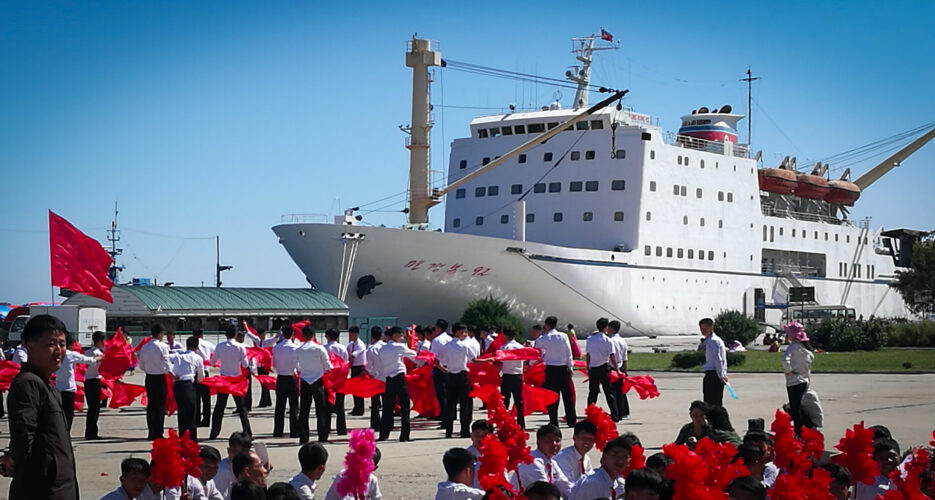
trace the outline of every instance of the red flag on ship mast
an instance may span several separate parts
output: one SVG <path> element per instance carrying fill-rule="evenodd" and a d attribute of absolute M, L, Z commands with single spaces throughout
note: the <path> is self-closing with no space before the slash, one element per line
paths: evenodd
<path fill-rule="evenodd" d="M 613 35 L 602 28 L 601 29 L 601 39 L 604 40 L 611 42 L 613 41 Z"/>
<path fill-rule="evenodd" d="M 52 285 L 78 292 L 113 303 L 111 292 L 113 284 L 108 275 L 113 260 L 100 243 L 84 234 L 67 221 L 50 210 L 49 215 L 51 278 Z"/>

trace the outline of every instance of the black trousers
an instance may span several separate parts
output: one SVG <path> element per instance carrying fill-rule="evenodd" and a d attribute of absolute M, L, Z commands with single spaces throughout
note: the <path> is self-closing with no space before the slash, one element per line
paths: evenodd
<path fill-rule="evenodd" d="M 74 413 L 75 391 L 61 391 L 62 405 L 67 428 L 70 432 L 74 417 Z"/>
<path fill-rule="evenodd" d="M 335 393 L 335 402 L 331 409 L 331 414 L 336 416 L 336 431 L 338 435 L 346 435 L 347 433 L 345 402 L 345 395 L 340 393 Z M 329 422 L 330 420 L 330 414 L 329 416 Z"/>
<path fill-rule="evenodd" d="M 804 421 L 801 409 L 801 400 L 808 388 L 808 383 L 804 382 L 791 386 L 787 386 L 787 392 L 789 400 L 790 414 L 794 423 L 794 427 L 797 431 Z"/>
<path fill-rule="evenodd" d="M 93 379 L 86 379 L 84 384 L 85 392 L 85 402 L 87 407 L 85 439 L 94 439 L 99 436 L 98 421 L 102 403 L 101 398 L 101 383 L 100 379 L 95 378 Z"/>
<path fill-rule="evenodd" d="M 516 409 L 516 415 L 517 421 L 521 428 L 525 428 L 524 411 L 524 402 L 522 393 L 523 381 L 523 376 L 520 374 L 503 374 L 501 384 L 501 393 L 504 399 L 505 408 L 509 408 L 511 397 L 513 398 Z"/>
<path fill-rule="evenodd" d="M 298 414 L 299 410 L 298 403 L 298 384 L 296 378 L 291 375 L 278 375 L 276 381 L 276 402 L 274 412 L 274 424 L 273 437 L 282 437 L 284 431 L 285 409 L 288 402 L 289 408 L 289 421 L 290 437 L 299 437 L 299 431 Z"/>
<path fill-rule="evenodd" d="M 447 374 L 447 381 L 446 392 L 448 405 L 443 423 L 445 427 L 445 431 L 446 437 L 452 437 L 453 429 L 455 419 L 460 415 L 460 433 L 461 437 L 468 437 L 470 433 L 471 420 L 473 411 L 473 400 L 469 395 L 471 388 L 467 371 L 457 373 L 451 373 Z"/>
<path fill-rule="evenodd" d="M 229 395 L 222 393 L 218 393 L 212 417 L 210 436 L 211 440 L 215 438 L 221 433 L 222 423 Z M 243 397 L 233 396 L 236 411 L 240 419 L 243 432 L 252 436 L 252 432 Z"/>
<path fill-rule="evenodd" d="M 382 417 L 380 425 L 379 439 L 384 440 L 388 438 L 393 428 L 394 420 L 394 411 L 397 400 L 400 406 L 401 420 L 400 441 L 408 441 L 410 438 L 410 419 L 411 401 L 405 376 L 405 372 L 393 377 L 386 378 L 385 385 L 386 389 L 382 396 Z"/>
<path fill-rule="evenodd" d="M 723 406 L 723 395 L 724 383 L 714 370 L 706 370 L 703 380 L 703 400 L 704 402 L 712 405 Z"/>
<path fill-rule="evenodd" d="M 148 432 L 148 440 L 154 440 L 163 437 L 165 418 L 165 402 L 167 394 L 166 376 L 163 374 L 147 374 L 145 378 L 145 388 L 148 401 L 146 409 L 146 416 Z"/>
<path fill-rule="evenodd" d="M 261 385 L 261 395 L 259 403 L 257 408 L 262 408 L 272 406 L 271 394 L 269 389 Z M 258 373 L 261 375 L 269 375 L 270 372 L 264 368 L 258 368 Z"/>
<path fill-rule="evenodd" d="M 433 368 L 432 373 L 432 378 L 435 392 L 438 403 L 441 410 L 440 419 L 443 420 L 446 414 L 447 402 L 447 390 L 446 373 L 437 368 Z"/>
<path fill-rule="evenodd" d="M 252 411 L 253 405 L 253 393 L 252 389 L 253 383 L 252 375 L 249 373 L 246 374 L 247 384 L 247 391 L 244 397 L 244 405 L 247 411 Z"/>
<path fill-rule="evenodd" d="M 197 382 L 196 387 L 197 394 L 200 399 L 200 411 L 198 412 L 199 420 L 199 427 L 210 427 L 211 411 L 211 396 L 209 387 Z M 205 376 L 208 376 L 207 371 Z"/>
<path fill-rule="evenodd" d="M 566 422 L 569 427 L 573 427 L 577 422 L 576 412 L 574 399 L 571 391 L 569 367 L 563 365 L 547 365 L 545 372 L 545 381 L 543 387 L 561 395 L 565 411 Z M 549 419 L 550 424 L 558 426 L 558 401 L 548 407 Z"/>
<path fill-rule="evenodd" d="M 364 398 L 355 396 L 353 399 L 354 403 L 353 409 L 351 410 L 351 414 L 356 416 L 364 414 Z M 351 377 L 355 377 L 361 375 L 363 372 L 365 367 L 362 365 L 358 366 L 352 366 L 350 371 Z"/>
<path fill-rule="evenodd" d="M 370 409 L 370 427 L 377 433 L 379 433 L 382 419 L 382 405 L 383 395 L 381 394 L 370 398 L 371 402 Z"/>
<path fill-rule="evenodd" d="M 188 430 L 191 440 L 197 440 L 197 400 L 195 388 L 193 381 L 184 381 L 180 380 L 174 382 L 173 387 L 174 396 L 176 401 L 177 409 L 178 432 L 181 437 Z"/>
<path fill-rule="evenodd" d="M 318 439 L 319 442 L 327 442 L 330 431 L 330 407 L 325 389 L 322 380 L 320 379 L 311 384 L 302 380 L 301 384 L 299 426 L 299 439 L 302 444 L 309 442 L 309 422 L 311 406 L 314 400 L 316 415 Z"/>
<path fill-rule="evenodd" d="M 611 383 L 611 390 L 616 397 L 617 413 L 619 417 L 628 417 L 630 413 L 630 409 L 627 394 L 623 392 L 623 387 L 624 383 L 622 379 L 615 382 Z"/>
<path fill-rule="evenodd" d="M 610 366 L 606 363 L 599 366 L 588 368 L 589 384 L 589 390 L 587 400 L 588 405 L 596 403 L 602 388 L 609 409 L 610 416 L 615 422 L 621 417 L 618 413 L 617 395 L 613 390 L 610 380 Z"/>

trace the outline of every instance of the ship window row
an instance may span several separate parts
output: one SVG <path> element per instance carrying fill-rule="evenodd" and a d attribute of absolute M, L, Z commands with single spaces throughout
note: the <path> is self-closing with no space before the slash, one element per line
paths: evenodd
<path fill-rule="evenodd" d="M 652 245 L 644 245 L 644 256 L 650 256 L 663 257 L 663 255 L 668 258 L 680 258 L 695 259 L 696 252 L 695 249 L 688 249 L 668 247 L 656 246 L 654 253 Z M 706 260 L 713 261 L 715 256 L 713 251 L 706 251 L 698 249 L 697 252 L 697 260 Z M 726 258 L 726 251 L 723 256 Z"/>
<path fill-rule="evenodd" d="M 582 213 L 582 219 L 585 223 L 595 221 L 594 212 L 590 211 L 586 211 Z M 625 220 L 625 215 L 623 211 L 614 211 L 612 214 L 612 220 L 616 222 L 621 222 Z M 552 215 L 552 222 L 564 222 L 564 212 L 554 212 Z M 536 223 L 536 213 L 527 213 L 525 217 L 526 223 Z M 485 217 L 481 216 L 476 216 L 474 222 L 474 226 L 483 226 L 485 222 Z M 452 228 L 459 228 L 463 225 L 461 218 L 454 218 L 452 221 Z M 508 224 L 510 221 L 510 216 L 504 214 L 499 217 L 500 224 Z"/>
<path fill-rule="evenodd" d="M 626 149 L 618 149 L 610 154 L 612 158 L 621 160 L 626 158 Z M 584 153 L 584 160 L 592 160 L 596 159 L 596 151 L 587 149 Z M 554 157 L 553 152 L 544 152 L 542 158 L 543 162 L 552 162 Z M 571 151 L 570 158 L 571 161 L 579 161 L 581 158 L 581 151 Z M 520 154 L 517 159 L 517 163 L 524 164 L 529 160 L 527 154 Z M 466 169 L 468 166 L 468 162 L 465 158 L 459 161 L 459 169 Z M 481 164 L 486 165 L 490 163 L 491 157 L 483 157 Z M 500 156 L 496 156 L 494 159 L 500 158 Z"/>
<path fill-rule="evenodd" d="M 483 138 L 503 136 L 520 135 L 528 133 L 532 134 L 545 133 L 546 127 L 550 130 L 558 126 L 559 122 L 549 122 L 547 123 L 533 123 L 513 125 L 502 125 L 497 127 L 483 128 L 477 128 L 478 138 Z M 564 131 L 573 131 L 600 130 L 604 129 L 604 122 L 601 120 L 582 120 L 565 128 Z"/>
<path fill-rule="evenodd" d="M 568 192 L 598 192 L 600 184 L 596 179 L 591 181 L 572 181 L 568 183 Z M 561 182 L 552 182 L 548 183 L 536 183 L 533 187 L 533 192 L 538 194 L 545 193 L 558 193 L 562 192 L 563 187 Z M 475 197 L 490 197 L 499 195 L 499 186 L 481 186 L 475 188 Z M 621 179 L 611 180 L 611 191 L 622 191 L 626 189 L 626 181 Z M 523 184 L 513 184 L 510 189 L 511 195 L 518 195 L 523 193 Z M 466 199 L 466 188 L 458 188 L 455 192 L 455 199 Z"/>
<path fill-rule="evenodd" d="M 774 242 L 776 237 L 776 230 L 775 226 L 771 226 L 763 225 L 763 241 Z M 812 231 L 813 239 L 819 240 L 830 241 L 831 235 L 827 232 Z M 794 228 L 791 231 L 791 237 L 795 238 L 799 233 L 803 239 L 807 239 L 809 235 L 809 232 L 805 230 L 798 230 Z M 780 237 L 784 235 L 784 228 L 779 226 L 778 235 Z M 839 242 L 839 234 L 833 234 L 833 238 L 835 242 Z M 851 240 L 850 235 L 845 235 L 845 243 L 850 243 Z M 865 235 L 863 238 L 863 244 L 868 244 L 868 239 Z M 860 239 L 858 236 L 858 243 L 860 243 Z"/>
<path fill-rule="evenodd" d="M 847 262 L 839 262 L 839 276 L 845 277 L 849 279 L 859 278 L 875 279 L 875 265 L 869 264 L 853 264 L 849 267 Z"/>

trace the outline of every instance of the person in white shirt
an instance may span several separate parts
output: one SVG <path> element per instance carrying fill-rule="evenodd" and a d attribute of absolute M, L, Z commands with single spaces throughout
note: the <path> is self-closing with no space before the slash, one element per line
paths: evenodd
<path fill-rule="evenodd" d="M 211 399 L 210 388 L 200 383 L 196 384 L 197 393 L 201 403 L 198 414 L 199 418 L 198 427 L 209 427 L 211 415 Z M 204 361 L 204 376 L 208 377 L 208 367 L 212 360 L 216 346 L 203 338 L 204 332 L 202 329 L 192 329 L 192 336 L 197 337 L 199 342 L 198 353 Z"/>
<path fill-rule="evenodd" d="M 436 367 L 440 368 L 446 375 L 446 386 L 447 408 L 443 407 L 443 423 L 445 427 L 445 438 L 451 438 L 453 434 L 453 427 L 457 412 L 460 406 L 460 436 L 464 438 L 470 436 L 469 428 L 473 411 L 473 401 L 469 394 L 472 390 L 468 375 L 467 364 L 474 359 L 476 355 L 471 342 L 467 340 L 467 327 L 462 323 L 456 323 L 452 329 L 452 340 L 444 345 L 437 354 Z"/>
<path fill-rule="evenodd" d="M 466 343 L 470 348 L 472 353 L 475 358 L 481 355 L 482 350 L 480 342 L 475 338 L 473 331 L 467 328 L 465 338 L 461 340 Z"/>
<path fill-rule="evenodd" d="M 330 407 L 323 379 L 324 374 L 333 368 L 327 351 L 323 346 L 314 341 L 314 332 L 306 336 L 303 331 L 306 341 L 297 348 L 297 369 L 300 373 L 301 382 L 300 389 L 299 438 L 301 444 L 307 443 L 309 439 L 309 419 L 311 407 L 314 400 L 316 413 L 318 442 L 327 443 L 330 431 Z"/>
<path fill-rule="evenodd" d="M 554 460 L 568 479 L 573 484 L 580 478 L 591 473 L 593 469 L 588 453 L 593 449 L 596 440 L 597 426 L 590 421 L 582 420 L 575 425 L 573 437 L 573 445 L 563 449 L 555 455 Z"/>
<path fill-rule="evenodd" d="M 784 325 L 784 332 L 790 343 L 783 354 L 782 363 L 785 373 L 786 387 L 789 400 L 790 411 L 796 430 L 802 425 L 803 421 L 801 406 L 802 397 L 809 388 L 811 371 L 811 365 L 815 357 L 804 326 L 796 321 Z"/>
<path fill-rule="evenodd" d="M 513 479 L 513 484 L 522 489 L 537 481 L 542 481 L 553 484 L 558 488 L 564 498 L 567 498 L 573 485 L 566 477 L 554 459 L 561 447 L 561 431 L 558 426 L 548 424 L 539 428 L 536 433 L 537 443 L 537 449 L 532 452 L 533 461 L 528 464 L 520 464 Z"/>
<path fill-rule="evenodd" d="M 577 421 L 574 397 L 571 386 L 573 360 L 570 342 L 567 335 L 556 330 L 557 318 L 549 315 L 544 322 L 547 331 L 535 341 L 535 347 L 542 350 L 542 360 L 546 364 L 544 388 L 552 391 L 561 395 L 565 411 L 566 423 L 569 427 L 573 427 Z M 549 423 L 558 426 L 558 401 L 548 407 Z"/>
<path fill-rule="evenodd" d="M 238 377 L 242 375 L 243 369 L 250 367 L 247 360 L 245 346 L 235 340 L 236 330 L 233 325 L 225 325 L 225 341 L 216 346 L 214 357 L 220 364 L 220 375 L 227 377 Z M 210 439 L 215 439 L 220 433 L 229 394 L 218 392 L 211 424 Z M 243 433 L 253 435 L 243 397 L 234 395 L 234 400 L 236 411 L 239 416 Z"/>
<path fill-rule="evenodd" d="M 501 394 L 504 399 L 504 406 L 509 409 L 511 396 L 514 402 L 517 422 L 521 428 L 525 429 L 523 393 L 522 395 L 523 383 L 523 372 L 525 362 L 521 360 L 517 361 L 508 360 L 495 362 L 500 369 L 501 375 Z M 504 335 L 505 344 L 499 349 L 504 351 L 523 348 L 522 345 L 515 341 L 515 330 L 509 327 L 504 327 L 501 334 Z"/>
<path fill-rule="evenodd" d="M 476 420 L 471 425 L 471 432 L 470 437 L 472 444 L 466 448 L 468 452 L 472 454 L 477 461 L 475 463 L 475 471 L 473 487 L 480 488 L 478 472 L 480 464 L 479 460 L 481 456 L 480 445 L 481 441 L 488 435 L 494 432 L 494 427 L 485 420 Z"/>
<path fill-rule="evenodd" d="M 89 365 L 88 369 L 85 374 L 85 380 L 84 385 L 87 408 L 85 431 L 85 440 L 96 440 L 101 439 L 99 435 L 98 422 L 102 402 L 101 393 L 101 383 L 99 371 L 99 361 Z M 105 333 L 96 330 L 92 335 L 92 341 L 94 346 L 87 350 L 86 355 L 93 358 L 103 358 L 105 347 Z"/>
<path fill-rule="evenodd" d="M 702 368 L 705 374 L 703 380 L 703 401 L 711 405 L 723 406 L 723 388 L 728 381 L 726 355 L 725 347 L 722 339 L 714 333 L 714 321 L 710 318 L 705 318 L 699 321 L 700 331 L 704 337 L 703 346 L 705 354 L 705 362 Z"/>
<path fill-rule="evenodd" d="M 385 380 L 385 390 L 382 402 L 382 417 L 380 422 L 379 441 L 387 440 L 393 428 L 394 420 L 394 408 L 398 401 L 400 409 L 401 421 L 400 442 L 410 441 L 410 417 L 411 401 L 406 377 L 406 369 L 403 358 L 414 359 L 416 352 L 408 348 L 402 329 L 396 325 L 388 330 L 388 342 L 379 349 L 380 376 Z"/>
<path fill-rule="evenodd" d="M 587 405 L 596 404 L 601 388 L 603 388 L 605 399 L 609 408 L 611 418 L 616 423 L 619 419 L 617 412 L 618 407 L 615 394 L 611 387 L 610 376 L 611 369 L 616 371 L 615 344 L 606 334 L 609 321 L 607 318 L 599 318 L 596 323 L 597 329 L 586 339 L 586 362 L 588 367 L 589 389 L 587 400 Z"/>
<path fill-rule="evenodd" d="M 590 500 L 596 498 L 624 498 L 625 492 L 625 482 L 621 475 L 630 463 L 631 442 L 625 438 L 619 437 L 606 442 L 601 458 L 601 467 L 594 470 L 592 474 L 582 477 L 574 486 L 568 496 L 568 500 Z"/>
<path fill-rule="evenodd" d="M 625 477 L 625 500 L 657 500 L 663 492 L 665 483 L 661 475 L 654 471 L 647 468 L 640 468 L 632 471 Z M 730 498 L 735 498 L 731 494 Z M 609 498 L 616 498 L 612 496 Z"/>
<path fill-rule="evenodd" d="M 336 433 L 340 436 L 347 435 L 346 415 L 345 404 L 345 395 L 341 393 L 335 393 L 335 402 L 331 409 L 331 415 L 336 415 Z M 330 328 L 326 330 L 325 335 L 328 342 L 324 346 L 327 351 L 332 354 L 345 361 L 349 361 L 349 356 L 347 350 L 339 341 L 340 333 L 337 329 Z"/>
<path fill-rule="evenodd" d="M 165 338 L 166 343 L 169 348 L 170 352 L 184 352 L 186 349 L 181 343 L 176 340 L 174 332 L 167 332 Z"/>
<path fill-rule="evenodd" d="M 172 375 L 174 380 L 173 389 L 177 407 L 177 415 L 179 434 L 183 435 L 188 430 L 191 440 L 197 440 L 197 400 L 194 383 L 202 381 L 204 375 L 202 359 L 197 353 L 198 341 L 197 337 L 191 336 L 186 340 L 187 350 L 172 357 Z"/>
<path fill-rule="evenodd" d="M 232 461 L 234 457 L 245 451 L 249 451 L 252 447 L 253 440 L 250 435 L 242 432 L 233 432 L 228 440 L 228 446 L 227 450 L 228 456 L 219 462 L 216 474 L 213 478 L 214 485 L 224 499 L 229 499 L 231 486 L 237 481 L 233 471 Z"/>
<path fill-rule="evenodd" d="M 858 481 L 854 490 L 854 500 L 870 500 L 879 498 L 884 495 L 890 490 L 896 489 L 895 485 L 888 477 L 898 466 L 900 462 L 898 443 L 890 438 L 881 438 L 875 440 L 873 446 L 873 460 L 878 463 L 880 473 L 874 479 L 874 483 L 870 484 L 865 484 Z"/>
<path fill-rule="evenodd" d="M 494 332 L 495 328 L 490 326 L 484 326 L 479 330 L 478 336 L 481 342 L 482 352 L 485 353 L 487 352 L 491 345 L 498 335 L 498 334 Z"/>
<path fill-rule="evenodd" d="M 328 457 L 328 453 L 326 449 L 322 444 L 315 442 L 309 442 L 300 447 L 298 454 L 298 458 L 301 469 L 301 471 L 292 478 L 288 482 L 295 490 L 301 500 L 314 500 L 314 494 L 317 486 L 316 482 L 321 478 L 325 471 Z"/>
<path fill-rule="evenodd" d="M 451 448 L 445 452 L 442 460 L 448 479 L 437 484 L 435 500 L 481 500 L 485 494 L 483 490 L 472 487 L 475 471 L 474 464 L 475 460 L 472 454 L 463 448 Z"/>
<path fill-rule="evenodd" d="M 146 488 L 148 484 L 150 476 L 150 464 L 145 460 L 138 458 L 126 458 L 121 463 L 121 475 L 119 479 L 121 484 L 118 488 L 102 497 L 100 500 L 133 500 L 140 496 Z"/>
<path fill-rule="evenodd" d="M 299 346 L 293 340 L 293 331 L 289 323 L 282 325 L 280 332 L 282 338 L 272 349 L 272 358 L 273 368 L 277 374 L 275 391 L 276 397 L 274 412 L 274 420 L 273 437 L 282 437 L 284 433 L 285 414 L 287 402 L 289 407 L 289 421 L 290 437 L 299 438 L 298 403 L 298 384 L 295 376 L 298 362 L 296 352 Z"/>
<path fill-rule="evenodd" d="M 199 467 L 201 474 L 199 480 L 205 492 L 205 498 L 208 500 L 224 500 L 224 497 L 215 485 L 214 479 L 219 470 L 220 454 L 218 450 L 212 446 L 202 445 L 200 449 L 199 457 L 201 458 L 201 464 Z"/>
<path fill-rule="evenodd" d="M 23 344 L 19 343 L 14 350 L 12 357 L 12 361 L 18 365 L 22 366 L 22 364 L 27 362 L 28 358 L 27 350 Z"/>
<path fill-rule="evenodd" d="M 167 488 L 150 481 L 136 500 L 204 500 L 206 497 L 203 487 L 198 479 L 193 476 L 185 476 L 185 495 L 179 486 Z M 152 462 L 150 462 L 151 469 L 156 465 Z"/>
<path fill-rule="evenodd" d="M 369 475 L 366 495 L 362 497 L 348 496 L 340 496 L 337 492 L 337 484 L 343 479 L 346 469 L 342 469 L 335 477 L 325 496 L 325 500 L 382 500 L 383 496 L 379 488 L 379 483 L 377 478 L 373 472 Z M 374 468 L 374 472 L 378 469 L 382 454 L 379 448 L 375 448 L 373 456 Z"/>
<path fill-rule="evenodd" d="M 433 369 L 432 374 L 433 385 L 441 412 L 439 419 L 444 421 L 444 417 L 448 403 L 446 391 L 447 384 L 446 383 L 447 377 L 444 371 L 436 365 Z M 447 332 L 449 324 L 445 319 L 438 319 L 434 328 L 431 340 L 430 351 L 438 357 L 443 348 L 452 338 Z M 444 428 L 444 423 L 438 428 Z"/>
<path fill-rule="evenodd" d="M 170 371 L 169 348 L 162 340 L 166 330 L 162 325 L 157 323 L 151 327 L 151 340 L 141 347 L 138 353 L 138 367 L 146 374 L 145 381 L 145 386 L 148 403 L 146 409 L 146 416 L 148 432 L 147 440 L 151 441 L 162 437 L 165 423 L 165 403 L 167 392 L 166 374 Z"/>
<path fill-rule="evenodd" d="M 355 326 L 349 326 L 348 331 L 349 342 L 346 347 L 349 359 L 350 367 L 350 377 L 360 376 L 364 371 L 366 363 L 366 358 L 365 354 L 367 347 L 363 341 L 359 338 L 359 327 Z M 351 416 L 360 416 L 364 415 L 364 398 L 355 396 L 353 399 L 354 405 L 350 413 Z"/>
<path fill-rule="evenodd" d="M 365 352 L 365 368 L 372 377 L 379 380 L 384 380 L 381 371 L 382 368 L 380 359 L 379 352 L 386 343 L 383 339 L 383 329 L 379 326 L 374 326 L 370 328 L 370 338 L 371 344 Z M 370 407 L 370 426 L 375 432 L 379 433 L 382 410 L 382 395 L 371 396 Z"/>
<path fill-rule="evenodd" d="M 627 395 L 623 390 L 624 381 L 623 378 L 628 372 L 627 368 L 628 346 L 626 341 L 619 333 L 621 326 L 620 320 L 613 320 L 608 323 L 607 334 L 609 339 L 613 342 L 615 347 L 614 354 L 614 360 L 616 364 L 615 368 L 621 376 L 616 382 L 611 383 L 611 391 L 614 395 L 617 406 L 617 415 L 619 419 L 629 419 L 630 409 Z"/>
<path fill-rule="evenodd" d="M 74 416 L 74 412 L 75 394 L 77 387 L 75 376 L 76 365 L 79 364 L 91 365 L 99 361 L 102 356 L 95 358 L 83 355 L 75 351 L 79 346 L 76 343 L 71 335 L 66 335 L 66 342 L 67 350 L 62 360 L 59 368 L 55 373 L 56 377 L 54 387 L 59 390 L 61 394 L 62 403 L 67 429 L 71 429 Z"/>

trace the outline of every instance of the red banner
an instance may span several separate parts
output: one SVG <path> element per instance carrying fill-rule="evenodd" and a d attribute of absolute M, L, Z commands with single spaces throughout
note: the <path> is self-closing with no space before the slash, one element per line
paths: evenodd
<path fill-rule="evenodd" d="M 101 299 L 113 303 L 111 292 L 113 284 L 108 275 L 113 259 L 96 240 L 85 235 L 66 220 L 49 210 L 50 259 L 51 269 L 51 285 L 60 287 Z"/>

